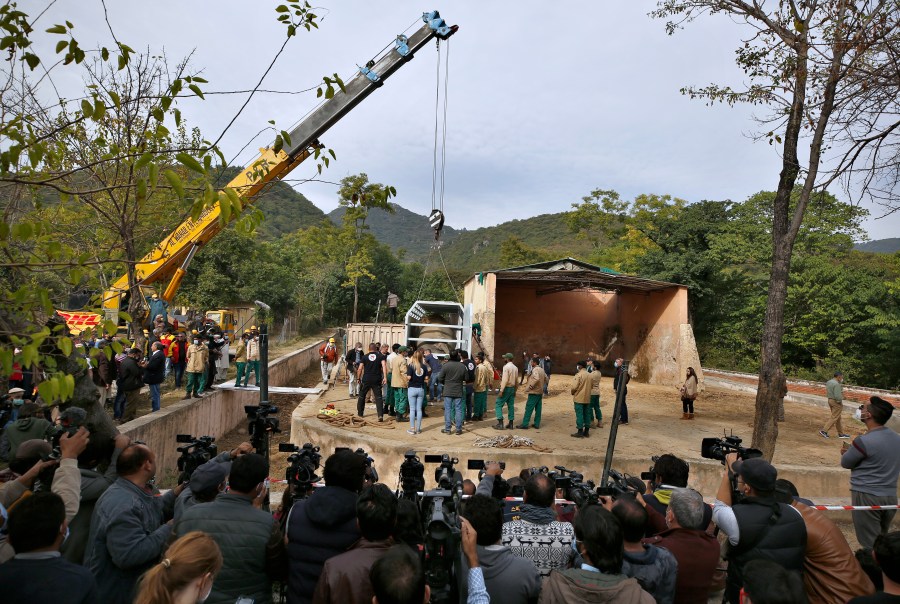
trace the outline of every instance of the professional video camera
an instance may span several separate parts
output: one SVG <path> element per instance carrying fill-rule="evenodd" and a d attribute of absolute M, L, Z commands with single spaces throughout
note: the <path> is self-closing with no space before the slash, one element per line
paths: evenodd
<path fill-rule="evenodd" d="M 320 448 L 307 442 L 301 447 L 292 443 L 279 443 L 279 452 L 288 452 L 292 453 L 287 459 L 289 465 L 286 471 L 287 491 L 290 495 L 292 500 L 305 498 L 312 490 L 314 484 L 320 480 L 316 472 L 320 466 L 321 459 Z"/>
<path fill-rule="evenodd" d="M 60 438 L 67 433 L 70 437 L 76 433 L 80 427 L 84 426 L 87 418 L 87 413 L 84 409 L 72 406 L 61 412 L 58 419 L 58 423 L 51 428 L 47 435 L 47 439 L 51 444 L 52 449 L 48 459 L 60 459 L 61 455 L 60 444 Z"/>
<path fill-rule="evenodd" d="M 609 478 L 605 485 L 599 486 L 596 490 L 597 496 L 617 498 L 623 496 L 634 497 L 639 493 L 643 495 L 646 491 L 646 486 L 639 478 L 610 469 L 609 472 Z M 646 474 L 642 472 L 641 479 Z"/>
<path fill-rule="evenodd" d="M 741 460 L 761 457 L 763 453 L 759 450 L 754 448 L 746 448 L 741 446 L 742 439 L 732 434 L 720 438 L 704 438 L 701 442 L 701 456 L 705 458 L 718 460 L 724 463 L 727 453 L 736 452 Z"/>
<path fill-rule="evenodd" d="M 374 459 L 368 455 L 366 451 L 361 448 L 356 448 L 355 453 L 363 457 L 366 463 L 365 480 L 368 486 L 369 485 L 377 483 L 379 478 L 377 471 L 374 466 Z M 349 447 L 336 447 L 334 452 L 345 450 L 350 451 Z"/>
<path fill-rule="evenodd" d="M 441 463 L 435 472 L 435 478 L 439 488 L 424 492 L 420 507 L 421 516 L 423 520 L 425 536 L 423 563 L 427 583 L 431 589 L 433 603 L 452 602 L 453 587 L 455 582 L 454 569 L 458 556 L 461 536 L 459 510 L 462 488 L 462 475 L 454 469 L 454 464 L 458 463 L 458 459 L 444 455 L 425 455 L 425 463 Z"/>
<path fill-rule="evenodd" d="M 203 436 L 196 438 L 188 434 L 178 434 L 176 437 L 176 443 L 187 443 L 183 446 L 177 447 L 177 451 L 181 454 L 177 461 L 177 465 L 179 472 L 178 483 L 186 482 L 190 477 L 196 468 L 212 459 L 218 454 L 218 450 L 217 446 L 214 442 L 216 438 L 209 436 Z"/>
<path fill-rule="evenodd" d="M 494 476 L 493 487 L 491 496 L 502 501 L 509 495 L 512 490 L 508 482 L 502 475 Z M 478 481 L 480 482 L 484 477 L 486 472 L 485 469 L 487 463 L 494 463 L 493 461 L 477 460 L 469 459 L 467 466 L 469 470 L 478 470 Z M 499 461 L 500 469 L 505 470 L 506 466 L 505 462 Z M 518 496 L 524 495 L 524 486 L 521 486 L 521 492 Z"/>
<path fill-rule="evenodd" d="M 656 479 L 656 474 L 655 465 L 659 460 L 661 456 L 652 456 L 651 459 L 653 463 L 647 472 L 642 472 L 640 475 L 641 480 L 648 481 L 652 481 Z"/>
<path fill-rule="evenodd" d="M 425 490 L 424 470 L 424 466 L 416 455 L 416 451 L 410 450 L 404 454 L 404 461 L 400 467 L 400 473 L 399 477 L 400 489 L 404 498 L 415 500 L 418 493 Z"/>
<path fill-rule="evenodd" d="M 278 414 L 278 406 L 270 404 L 269 405 L 249 406 L 245 406 L 244 409 L 249 421 L 248 431 L 251 438 L 251 443 L 255 450 L 260 451 L 268 451 L 268 433 L 280 433 L 279 424 L 279 419 L 276 417 L 269 417 L 269 414 Z"/>
<path fill-rule="evenodd" d="M 455 469 L 455 465 L 459 462 L 458 458 L 452 458 L 447 454 L 442 455 L 425 455 L 424 458 L 425 463 L 440 463 L 439 467 L 435 469 L 435 481 L 439 489 L 451 489 L 456 482 L 462 483 L 461 475 Z"/>
<path fill-rule="evenodd" d="M 595 490 L 595 483 L 589 480 L 585 482 L 583 474 L 558 465 L 553 467 L 556 469 L 548 474 L 555 479 L 556 489 L 563 489 L 566 498 L 574 502 L 579 508 L 592 503 L 598 503 L 598 496 Z"/>

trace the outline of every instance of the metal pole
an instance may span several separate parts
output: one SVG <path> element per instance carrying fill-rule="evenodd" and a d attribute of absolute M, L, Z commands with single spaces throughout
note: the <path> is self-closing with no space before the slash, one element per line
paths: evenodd
<path fill-rule="evenodd" d="M 616 391 L 616 396 L 610 428 L 609 436 L 602 474 L 600 481 L 600 486 L 605 486 L 608 480 L 613 458 L 617 434 L 618 423 L 622 406 L 625 396 L 627 378 L 630 362 L 623 360 L 621 376 Z"/>
<path fill-rule="evenodd" d="M 267 326 L 268 317 L 261 313 L 264 319 L 259 326 L 260 362 L 260 406 L 268 405 L 268 324 Z"/>

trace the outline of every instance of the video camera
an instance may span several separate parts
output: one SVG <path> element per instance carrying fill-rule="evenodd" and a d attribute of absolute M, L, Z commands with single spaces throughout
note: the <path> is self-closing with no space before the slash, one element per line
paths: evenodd
<path fill-rule="evenodd" d="M 203 436 L 196 438 L 188 434 L 178 434 L 176 437 L 176 443 L 188 443 L 183 446 L 177 447 L 176 451 L 181 454 L 177 461 L 177 465 L 179 472 L 178 483 L 186 482 L 197 468 L 215 457 L 218 453 L 218 446 L 214 443 L 215 438 L 211 436 Z"/>
<path fill-rule="evenodd" d="M 704 458 L 718 460 L 724 463 L 726 455 L 732 452 L 736 452 L 741 460 L 762 457 L 762 452 L 758 449 L 741 447 L 742 439 L 732 434 L 720 438 L 704 438 L 701 442 L 701 456 Z"/>
<path fill-rule="evenodd" d="M 368 484 L 373 484 L 377 483 L 379 478 L 377 471 L 374 466 L 374 459 L 367 454 L 365 450 L 361 448 L 356 448 L 355 453 L 361 456 L 365 459 L 366 464 L 365 479 Z M 336 447 L 334 452 L 345 450 L 350 451 L 349 447 Z"/>
<path fill-rule="evenodd" d="M 653 463 L 647 472 L 642 472 L 640 475 L 641 480 L 646 481 L 651 481 L 655 480 L 656 476 L 655 465 L 659 460 L 661 456 L 652 456 L 651 459 Z"/>
<path fill-rule="evenodd" d="M 278 406 L 269 403 L 268 405 L 246 406 L 244 408 L 249 421 L 248 431 L 251 438 L 251 443 L 256 451 L 268 450 L 267 445 L 267 437 L 269 432 L 276 433 L 280 433 L 279 420 L 277 417 L 269 417 L 269 414 L 278 414 Z"/>
<path fill-rule="evenodd" d="M 555 471 L 549 472 L 549 476 L 555 479 L 556 489 L 563 489 L 566 498 L 574 502 L 578 508 L 593 503 L 598 503 L 598 495 L 595 490 L 595 483 L 589 480 L 585 481 L 582 473 L 559 466 L 554 466 Z"/>
<path fill-rule="evenodd" d="M 288 466 L 285 476 L 292 499 L 301 499 L 306 497 L 312 490 L 314 484 L 320 480 L 316 473 L 320 466 L 321 460 L 320 448 L 307 442 L 301 447 L 292 443 L 279 443 L 278 452 L 288 452 L 292 454 L 287 458 Z"/>
<path fill-rule="evenodd" d="M 424 466 L 416 455 L 416 451 L 410 450 L 404 454 L 404 460 L 400 467 L 400 474 L 399 479 L 400 485 L 400 489 L 404 498 L 415 500 L 418 493 L 425 490 L 424 470 Z"/>
<path fill-rule="evenodd" d="M 494 478 L 491 496 L 502 501 L 509 495 L 511 488 L 507 480 L 501 475 L 494 476 Z M 495 463 L 494 461 L 474 460 L 469 459 L 467 466 L 469 470 L 478 470 L 478 478 L 479 482 L 483 479 L 486 473 L 485 469 L 487 463 Z M 506 466 L 505 462 L 501 461 L 499 463 L 501 470 L 505 470 Z M 524 492 L 524 486 L 522 486 L 520 497 Z"/>
<path fill-rule="evenodd" d="M 455 469 L 455 465 L 459 462 L 458 458 L 452 458 L 447 454 L 441 455 L 424 455 L 424 463 L 440 463 L 439 467 L 435 469 L 435 480 L 438 489 L 451 489 L 457 482 L 462 483 L 461 475 Z"/>
<path fill-rule="evenodd" d="M 58 423 L 51 428 L 47 435 L 47 439 L 51 444 L 52 450 L 48 457 L 50 459 L 60 459 L 61 455 L 60 442 L 61 437 L 66 434 L 70 437 L 76 433 L 85 424 L 87 417 L 87 412 L 82 408 L 72 406 L 61 412 L 58 419 Z"/>
<path fill-rule="evenodd" d="M 621 473 L 610 468 L 607 483 L 597 488 L 596 492 L 598 496 L 616 498 L 626 496 L 634 498 L 639 493 L 643 495 L 646 491 L 646 485 L 640 480 L 633 476 Z M 641 479 L 646 474 L 642 472 Z"/>

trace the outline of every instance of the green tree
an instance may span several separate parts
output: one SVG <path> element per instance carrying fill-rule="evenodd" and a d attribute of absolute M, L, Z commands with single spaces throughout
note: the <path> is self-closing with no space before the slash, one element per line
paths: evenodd
<path fill-rule="evenodd" d="M 681 24 L 706 14 L 719 14 L 746 23 L 749 33 L 737 51 L 736 62 L 750 80 L 749 88 L 740 92 L 719 84 L 682 90 L 691 97 L 730 103 L 749 103 L 771 109 L 771 115 L 761 118 L 764 124 L 760 135 L 779 148 L 782 164 L 773 205 L 771 232 L 772 258 L 760 355 L 753 446 L 761 449 L 768 460 L 773 457 L 778 433 L 777 418 L 785 383 L 782 356 L 786 303 L 793 248 L 813 193 L 846 173 L 848 165 L 829 152 L 855 146 L 858 129 L 870 131 L 873 119 L 880 126 L 881 107 L 896 107 L 895 93 L 875 107 L 858 104 L 873 81 L 869 74 L 896 73 L 896 59 L 900 46 L 900 24 L 895 0 L 782 2 L 769 4 L 739 0 L 661 0 L 652 15 L 666 20 L 670 34 Z M 800 138 L 808 140 L 808 154 L 801 161 Z M 799 184 L 800 190 L 796 203 L 791 207 L 792 194 Z M 864 189 L 874 181 L 863 178 Z"/>
<path fill-rule="evenodd" d="M 359 284 L 362 278 L 374 279 L 372 272 L 374 251 L 377 241 L 368 231 L 366 223 L 370 210 L 380 209 L 392 214 L 394 210 L 389 201 L 391 197 L 396 196 L 396 190 L 392 187 L 369 182 L 368 176 L 364 173 L 343 178 L 338 192 L 340 205 L 346 209 L 342 218 L 344 227 L 340 240 L 349 252 L 345 265 L 346 281 L 344 285 L 353 289 L 353 299 L 352 322 L 358 322 Z"/>
<path fill-rule="evenodd" d="M 527 246 L 519 237 L 513 236 L 509 236 L 500 244 L 500 262 L 503 267 L 515 267 L 545 261 L 549 259 L 549 255 L 545 252 Z"/>

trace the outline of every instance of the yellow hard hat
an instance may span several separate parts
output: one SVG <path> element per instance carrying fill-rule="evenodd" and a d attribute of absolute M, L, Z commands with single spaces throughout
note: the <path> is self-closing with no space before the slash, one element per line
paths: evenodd
<path fill-rule="evenodd" d="M 258 329 L 257 326 L 253 325 L 252 325 L 250 329 L 251 329 L 251 331 L 253 330 L 257 330 Z"/>
<path fill-rule="evenodd" d="M 329 343 L 335 343 L 335 339 L 333 338 L 329 338 Z"/>
<path fill-rule="evenodd" d="M 194 329 L 193 329 L 191 333 L 193 334 L 197 334 L 199 333 L 198 330 Z"/>

